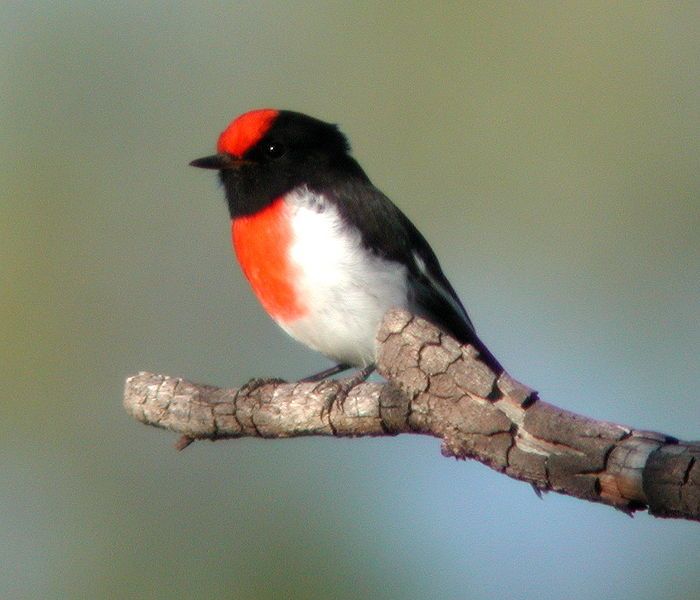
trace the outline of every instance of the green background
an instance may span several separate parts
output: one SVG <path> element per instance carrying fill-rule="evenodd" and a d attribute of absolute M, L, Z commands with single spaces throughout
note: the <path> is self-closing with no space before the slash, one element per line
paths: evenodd
<path fill-rule="evenodd" d="M 128 375 L 146 369 L 220 385 L 238 385 L 254 375 L 296 378 L 328 366 L 328 362 L 289 339 L 259 309 L 230 254 L 228 214 L 213 174 L 190 169 L 186 163 L 213 150 L 217 134 L 236 114 L 268 106 L 298 110 L 341 124 L 370 178 L 399 204 L 430 240 L 484 339 L 512 373 L 552 403 L 592 416 L 696 439 L 700 436 L 698 353 L 700 346 L 700 6 L 698 2 L 256 3 L 4 2 L 0 10 L 0 375 L 3 392 L 0 423 L 0 598 L 584 598 L 647 599 L 700 597 L 700 527 L 694 523 L 628 517 L 611 509 L 551 494 L 539 501 L 529 487 L 475 464 L 443 459 L 436 440 L 411 436 L 374 440 L 234 441 L 196 444 L 181 454 L 173 451 L 174 434 L 144 427 L 127 417 L 121 406 L 122 383 Z"/>

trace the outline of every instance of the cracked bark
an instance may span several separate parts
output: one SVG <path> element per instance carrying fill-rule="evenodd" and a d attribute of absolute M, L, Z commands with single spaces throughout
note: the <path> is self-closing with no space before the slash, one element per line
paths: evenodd
<path fill-rule="evenodd" d="M 163 375 L 142 373 L 127 379 L 124 398 L 126 411 L 143 423 L 183 434 L 179 447 L 185 447 L 191 439 L 219 439 L 244 437 L 283 438 L 313 435 L 344 437 L 396 435 L 400 433 L 418 433 L 441 438 L 443 455 L 460 459 L 473 458 L 516 479 L 530 483 L 539 490 L 556 492 L 609 505 L 629 513 L 644 509 L 654 516 L 700 520 L 700 442 L 681 442 L 670 436 L 583 417 L 539 400 L 535 392 L 504 373 L 497 378 L 469 346 L 462 346 L 427 322 L 402 310 L 389 311 L 378 333 L 377 366 L 387 383 L 362 383 L 348 386 L 341 380 L 316 383 L 294 383 L 255 381 L 237 389 L 224 389 Z"/>

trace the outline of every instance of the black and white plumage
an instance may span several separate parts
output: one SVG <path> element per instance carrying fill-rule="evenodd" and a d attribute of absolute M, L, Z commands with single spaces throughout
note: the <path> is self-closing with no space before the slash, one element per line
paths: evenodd
<path fill-rule="evenodd" d="M 246 113 L 232 122 L 219 138 L 218 154 L 193 162 L 194 166 L 219 169 L 231 215 L 234 246 L 244 272 L 269 315 L 294 338 L 343 365 L 366 367 L 374 362 L 375 333 L 386 310 L 396 305 L 427 319 L 464 344 L 473 345 L 483 359 L 496 373 L 504 370 L 476 334 L 473 324 L 427 241 L 399 208 L 374 186 L 357 162 L 350 155 L 349 143 L 337 127 L 299 113 L 265 109 Z"/>

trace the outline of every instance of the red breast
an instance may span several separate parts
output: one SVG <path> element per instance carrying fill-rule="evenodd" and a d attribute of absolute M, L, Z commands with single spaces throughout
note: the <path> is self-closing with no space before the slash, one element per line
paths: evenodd
<path fill-rule="evenodd" d="M 289 250 L 293 240 L 290 210 L 283 198 L 279 198 L 257 213 L 232 220 L 232 237 L 233 247 L 246 278 L 265 309 L 275 320 L 285 322 L 292 321 L 302 316 L 306 312 L 300 298 L 296 295 L 294 281 L 298 269 L 289 261 Z"/>

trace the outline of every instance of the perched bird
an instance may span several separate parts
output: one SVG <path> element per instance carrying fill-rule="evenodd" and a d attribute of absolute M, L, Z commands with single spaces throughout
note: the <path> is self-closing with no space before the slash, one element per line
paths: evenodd
<path fill-rule="evenodd" d="M 464 344 L 470 344 L 497 374 L 504 370 L 475 333 L 475 329 L 455 291 L 443 273 L 435 253 L 415 226 L 371 181 L 353 157 L 347 139 L 336 126 L 297 112 L 264 109 L 250 111 L 234 119 L 219 136 L 216 154 L 192 161 L 191 166 L 217 170 L 224 187 L 232 224 L 233 247 L 247 280 L 268 314 L 292 337 L 335 361 L 337 365 L 306 380 L 317 380 L 356 366 L 367 377 L 375 360 L 375 336 L 383 315 L 390 307 L 402 307 L 428 320 Z"/>

